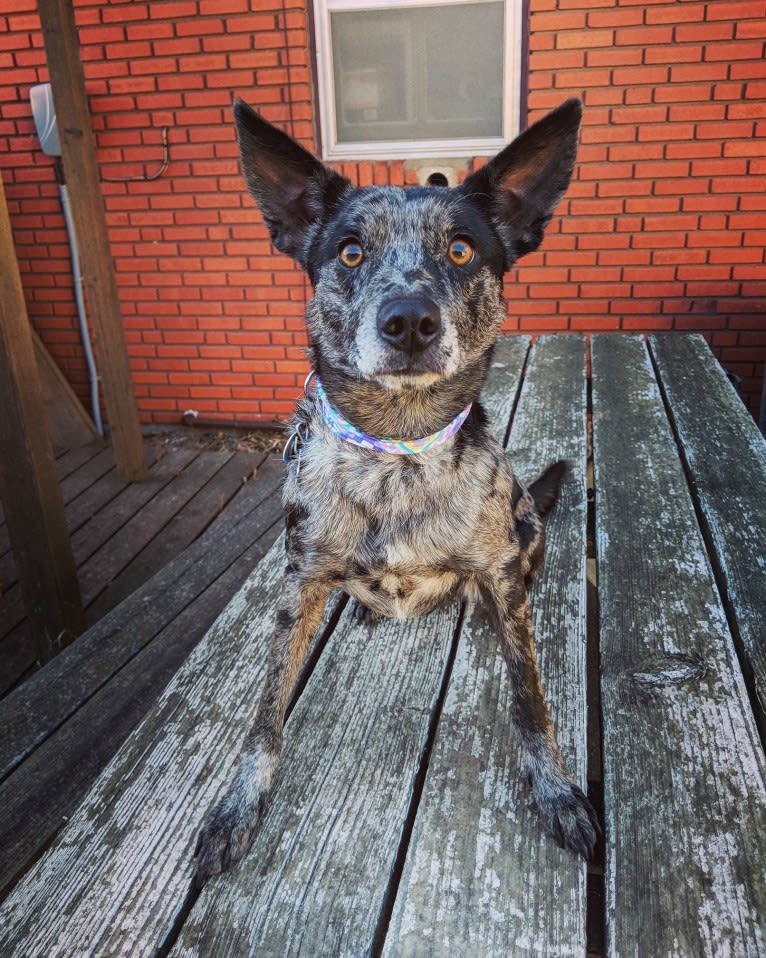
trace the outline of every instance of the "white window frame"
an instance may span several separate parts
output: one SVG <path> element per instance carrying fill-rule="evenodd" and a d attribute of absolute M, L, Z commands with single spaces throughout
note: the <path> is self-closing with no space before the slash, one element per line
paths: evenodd
<path fill-rule="evenodd" d="M 330 18 L 332 13 L 352 11 L 356 12 L 473 3 L 478 3 L 484 0 L 313 0 L 319 112 L 323 159 L 336 161 L 374 159 L 457 158 L 492 155 L 519 133 L 522 80 L 522 16 L 523 0 L 504 0 L 505 18 L 503 58 L 503 135 L 495 137 L 351 142 L 338 144 L 335 105 Z"/>

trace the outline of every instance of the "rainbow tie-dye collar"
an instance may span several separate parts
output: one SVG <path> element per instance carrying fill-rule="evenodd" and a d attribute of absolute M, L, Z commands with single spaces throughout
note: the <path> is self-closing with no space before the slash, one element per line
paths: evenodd
<path fill-rule="evenodd" d="M 314 377 L 315 388 L 320 401 L 319 406 L 325 423 L 330 430 L 342 440 L 372 451 L 390 453 L 396 455 L 415 455 L 429 452 L 446 442 L 458 432 L 473 406 L 471 402 L 446 426 L 434 434 L 418 439 L 383 439 L 369 435 L 346 420 L 328 398 L 318 377 Z"/>

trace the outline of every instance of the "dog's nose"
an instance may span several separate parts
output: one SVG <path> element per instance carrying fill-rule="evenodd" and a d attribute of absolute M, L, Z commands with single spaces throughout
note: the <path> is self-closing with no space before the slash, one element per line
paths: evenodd
<path fill-rule="evenodd" d="M 377 323 L 379 335 L 384 342 L 396 349 L 413 356 L 422 352 L 438 338 L 441 330 L 441 316 L 438 308 L 432 300 L 423 296 L 397 298 L 381 306 Z"/>

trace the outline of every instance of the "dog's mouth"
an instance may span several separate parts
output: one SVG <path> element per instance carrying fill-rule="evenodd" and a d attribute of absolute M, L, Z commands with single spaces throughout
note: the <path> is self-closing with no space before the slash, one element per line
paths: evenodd
<path fill-rule="evenodd" d="M 381 371 L 375 375 L 375 379 L 388 389 L 396 391 L 408 388 L 423 388 L 433 385 L 444 378 L 442 374 L 436 372 L 424 370 L 396 370 L 394 371 Z"/>

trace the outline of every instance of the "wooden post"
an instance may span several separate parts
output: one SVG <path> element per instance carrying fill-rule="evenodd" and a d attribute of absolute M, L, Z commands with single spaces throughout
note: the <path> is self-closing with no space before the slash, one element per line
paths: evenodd
<path fill-rule="evenodd" d="M 62 150 L 62 161 L 70 195 L 72 214 L 78 243 L 87 305 L 94 326 L 96 351 L 101 374 L 112 441 L 119 474 L 126 482 L 145 478 L 143 446 L 121 317 L 114 266 L 111 254 L 80 55 L 80 50 L 71 0 L 38 0 L 38 4 Z"/>
<path fill-rule="evenodd" d="M 48 661 L 63 637 L 73 637 L 84 630 L 83 611 L 61 493 L 46 425 L 41 388 L 2 182 L 0 177 L 0 410 L 0 494 L 25 605 L 41 661 Z"/>

